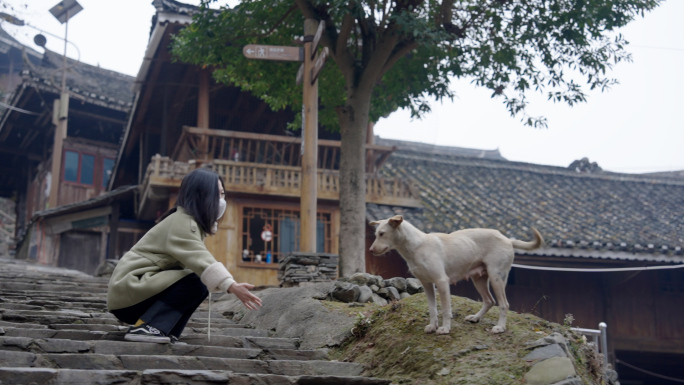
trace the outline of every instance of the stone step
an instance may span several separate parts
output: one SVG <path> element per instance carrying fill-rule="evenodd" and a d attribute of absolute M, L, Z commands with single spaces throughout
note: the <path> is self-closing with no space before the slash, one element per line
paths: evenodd
<path fill-rule="evenodd" d="M 103 292 L 98 291 L 76 292 L 64 291 L 64 287 L 59 290 L 55 291 L 20 290 L 22 291 L 10 290 L 0 290 L 0 297 L 15 298 L 29 300 L 54 300 L 70 302 L 83 302 L 85 301 L 106 302 L 107 297 L 106 290 Z"/>
<path fill-rule="evenodd" d="M 33 323 L 27 323 L 15 322 L 0 320 L 0 327 L 26 328 L 31 329 L 45 329 L 49 327 L 46 325 L 39 324 Z M 1 315 L 0 313 L 0 317 L 1 319 Z"/>
<path fill-rule="evenodd" d="M 51 324 L 48 326 L 52 329 L 61 330 L 83 330 L 104 332 L 123 331 L 127 330 L 128 326 L 119 325 L 111 324 Z"/>
<path fill-rule="evenodd" d="M 108 282 L 96 281 L 85 281 L 57 279 L 36 279 L 28 276 L 22 277 L 2 277 L 0 274 L 0 279 L 11 284 L 26 284 L 49 285 L 60 285 L 66 288 L 71 287 L 87 287 L 107 290 Z"/>
<path fill-rule="evenodd" d="M 4 332 L 3 336 L 8 337 L 24 337 L 36 339 L 44 339 L 48 338 L 59 339 L 82 340 L 95 340 L 104 339 L 108 336 L 108 332 L 99 331 L 77 330 L 64 330 L 42 329 L 4 328 Z M 124 332 L 120 332 L 122 341 Z"/>
<path fill-rule="evenodd" d="M 113 385 L 124 384 L 143 384 L 150 385 L 173 384 L 213 385 L 218 384 L 267 385 L 389 385 L 391 381 L 382 379 L 351 376 L 320 376 L 304 375 L 286 376 L 271 374 L 254 374 L 238 373 L 222 370 L 164 370 L 150 369 L 142 371 L 124 370 L 89 370 L 67 369 L 37 368 L 0 368 L 0 377 L 8 384 L 51 384 L 55 385 L 88 384 Z"/>
<path fill-rule="evenodd" d="M 93 287 L 86 285 L 82 286 L 76 285 L 72 285 L 66 286 L 62 284 L 50 283 L 41 284 L 33 283 L 7 282 L 2 282 L 0 285 L 0 290 L 17 291 L 23 290 L 24 291 L 60 291 L 63 293 L 68 293 L 72 294 L 84 292 L 84 293 L 95 292 L 106 292 L 107 288 L 106 287 Z"/>
<path fill-rule="evenodd" d="M 91 302 L 68 302 L 46 301 L 20 300 L 10 299 L 2 303 L 2 308 L 6 309 L 21 310 L 55 310 L 64 309 L 99 312 L 107 309 L 106 302 L 99 303 Z"/>
<path fill-rule="evenodd" d="M 111 370 L 181 369 L 186 370 L 227 370 L 239 373 L 274 374 L 285 375 L 314 375 L 359 376 L 363 370 L 363 365 L 355 363 L 338 362 L 334 361 L 300 360 L 246 359 L 207 356 L 173 355 L 136 355 L 57 353 L 38 353 L 0 350 L 0 367 L 40 367 L 66 369 Z"/>
<path fill-rule="evenodd" d="M 128 328 L 127 326 L 121 326 L 98 324 L 55 324 L 50 326 L 33 324 L 20 324 L 8 323 L 9 326 L 0 326 L 0 336 L 11 337 L 46 338 L 84 340 L 103 340 L 124 341 L 124 336 Z M 218 346 L 242 348 L 241 347 L 260 349 L 285 349 L 296 350 L 299 346 L 298 339 L 286 338 L 216 335 L 216 330 L 209 341 L 206 334 L 198 333 L 184 333 L 181 337 L 181 341 L 191 345 Z M 27 327 L 34 326 L 34 328 Z"/>
<path fill-rule="evenodd" d="M 85 357 L 92 354 L 107 355 L 116 355 L 137 354 L 154 356 L 159 355 L 179 355 L 250 359 L 255 358 L 264 353 L 263 349 L 253 349 L 212 346 L 147 343 L 123 341 L 97 340 L 85 341 L 63 339 L 41 339 L 25 337 L 0 337 L 0 350 L 19 351 L 41 353 L 79 353 Z"/>
<path fill-rule="evenodd" d="M 228 336 L 253 337 L 269 337 L 271 336 L 268 330 L 259 329 L 241 328 L 232 327 L 226 328 L 217 328 L 211 327 L 211 335 L 213 336 L 217 335 Z M 205 323 L 204 327 L 192 327 L 186 328 L 184 333 L 194 333 L 206 335 L 208 329 Z"/>
<path fill-rule="evenodd" d="M 300 350 L 283 347 L 264 347 L 277 345 L 273 342 L 265 339 L 234 341 L 231 346 L 220 346 L 203 343 L 194 344 L 192 339 L 180 338 L 186 345 L 179 344 L 175 345 L 123 341 L 124 332 L 120 332 L 115 338 L 112 333 L 101 333 L 86 331 L 55 331 L 38 329 L 32 334 L 15 335 L 8 333 L 0 337 L 0 350 L 19 351 L 39 353 L 79 353 L 85 355 L 92 354 L 108 354 L 121 355 L 133 353 L 155 355 L 188 355 L 192 356 L 205 355 L 213 357 L 236 358 L 249 359 L 259 357 L 272 360 L 328 360 L 328 349 L 306 350 Z"/>
<path fill-rule="evenodd" d="M 245 324 L 238 324 L 233 321 L 222 319 L 217 319 L 211 318 L 211 324 L 212 328 L 246 328 Z M 191 318 L 187 324 L 186 327 L 202 328 L 206 328 L 208 325 L 208 319 L 201 319 Z"/>

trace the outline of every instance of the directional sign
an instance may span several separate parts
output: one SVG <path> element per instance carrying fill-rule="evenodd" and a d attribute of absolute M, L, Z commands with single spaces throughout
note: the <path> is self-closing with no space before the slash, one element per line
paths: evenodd
<path fill-rule="evenodd" d="M 317 50 L 323 31 L 325 27 L 325 23 L 324 21 L 320 21 L 318 28 L 315 35 L 314 35 L 311 47 L 311 59 L 313 60 Z"/>
<path fill-rule="evenodd" d="M 314 83 L 317 79 L 319 74 L 323 67 L 327 58 L 328 54 L 329 51 L 327 47 L 325 47 L 315 61 L 314 66 L 311 71 L 311 84 L 315 84 Z"/>
<path fill-rule="evenodd" d="M 298 86 L 303 82 L 304 70 L 305 65 L 303 62 L 300 66 L 296 75 L 296 85 Z"/>
<path fill-rule="evenodd" d="M 267 60 L 286 61 L 303 61 L 303 57 L 304 55 L 302 47 L 275 46 L 267 45 L 248 44 L 243 49 L 243 53 L 246 58 L 253 59 Z"/>

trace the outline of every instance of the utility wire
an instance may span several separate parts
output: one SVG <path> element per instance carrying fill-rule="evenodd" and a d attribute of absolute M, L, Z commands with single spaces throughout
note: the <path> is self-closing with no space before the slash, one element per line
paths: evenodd
<path fill-rule="evenodd" d="M 616 363 L 618 363 L 630 368 L 649 375 L 660 378 L 675 382 L 684 383 L 684 380 L 670 377 L 645 370 L 632 365 L 618 359 L 615 359 Z"/>
<path fill-rule="evenodd" d="M 512 268 L 513 267 L 536 270 L 559 271 L 582 272 L 605 272 L 628 271 L 658 270 L 659 269 L 671 269 L 684 268 L 684 264 L 661 266 L 632 267 L 622 268 L 599 268 L 595 269 L 591 268 L 559 268 L 539 266 L 512 264 Z"/>

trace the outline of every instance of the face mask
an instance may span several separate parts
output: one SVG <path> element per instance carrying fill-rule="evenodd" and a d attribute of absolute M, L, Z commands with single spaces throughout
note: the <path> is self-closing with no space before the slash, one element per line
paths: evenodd
<path fill-rule="evenodd" d="M 219 202 L 218 215 L 217 220 L 221 218 L 223 215 L 226 209 L 226 202 L 224 199 L 220 199 Z"/>

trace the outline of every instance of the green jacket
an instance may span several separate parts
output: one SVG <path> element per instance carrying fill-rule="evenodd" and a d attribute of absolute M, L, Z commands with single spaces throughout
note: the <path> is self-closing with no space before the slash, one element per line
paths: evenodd
<path fill-rule="evenodd" d="M 108 309 L 113 310 L 125 308 L 141 302 L 161 292 L 188 274 L 196 273 L 211 292 L 217 291 L 226 292 L 235 281 L 222 263 L 216 261 L 206 247 L 203 241 L 205 235 L 194 219 L 181 207 L 152 228 L 121 258 L 112 274 L 108 288 Z"/>

